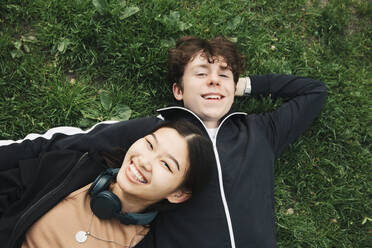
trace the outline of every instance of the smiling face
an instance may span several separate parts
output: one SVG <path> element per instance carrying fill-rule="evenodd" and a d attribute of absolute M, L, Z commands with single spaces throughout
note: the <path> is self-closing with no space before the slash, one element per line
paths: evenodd
<path fill-rule="evenodd" d="M 208 128 L 214 128 L 218 126 L 220 120 L 230 109 L 234 101 L 235 85 L 232 71 L 228 68 L 226 63 L 220 58 L 215 59 L 213 63 L 209 63 L 207 59 L 199 52 L 185 67 L 182 79 L 182 90 L 175 82 L 173 85 L 173 91 L 174 97 L 178 100 L 183 100 L 184 106 L 197 114 Z"/>
<path fill-rule="evenodd" d="M 171 202 L 176 203 L 184 201 L 188 198 L 187 194 L 179 189 L 182 183 L 189 167 L 188 150 L 186 140 L 175 129 L 164 127 L 138 140 L 130 147 L 126 154 L 121 167 L 117 176 L 117 185 L 121 192 L 117 192 L 120 199 L 123 195 L 127 198 L 136 199 L 137 202 L 142 202 L 146 206 L 166 198 Z"/>

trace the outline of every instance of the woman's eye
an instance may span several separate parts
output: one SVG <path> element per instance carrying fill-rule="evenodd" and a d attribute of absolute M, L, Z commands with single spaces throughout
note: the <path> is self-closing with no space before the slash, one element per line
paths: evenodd
<path fill-rule="evenodd" d="M 164 161 L 161 161 L 162 164 L 167 167 L 167 169 L 171 172 L 173 171 L 171 170 L 169 165 L 167 165 L 169 164 Z"/>
<path fill-rule="evenodd" d="M 197 73 L 197 76 L 204 77 L 202 76 L 206 76 L 206 73 Z"/>
<path fill-rule="evenodd" d="M 221 74 L 220 76 L 223 77 L 227 77 L 225 78 L 229 77 L 225 74 Z"/>
<path fill-rule="evenodd" d="M 153 150 L 153 146 L 151 142 L 150 141 L 146 139 L 148 145 L 151 150 Z"/>

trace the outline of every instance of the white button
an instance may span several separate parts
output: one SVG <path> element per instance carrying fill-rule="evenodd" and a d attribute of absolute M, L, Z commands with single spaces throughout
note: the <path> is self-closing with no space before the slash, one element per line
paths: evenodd
<path fill-rule="evenodd" d="M 87 237 L 86 232 L 82 231 L 80 231 L 76 233 L 75 237 L 76 241 L 80 243 L 84 243 L 87 239 Z"/>

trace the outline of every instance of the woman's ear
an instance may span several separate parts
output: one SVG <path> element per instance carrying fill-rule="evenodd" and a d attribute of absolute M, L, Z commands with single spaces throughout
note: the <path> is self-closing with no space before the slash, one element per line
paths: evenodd
<path fill-rule="evenodd" d="M 173 83 L 172 89 L 173 93 L 174 96 L 176 100 L 180 101 L 183 100 L 183 92 L 181 88 L 179 87 L 177 83 Z"/>
<path fill-rule="evenodd" d="M 172 193 L 165 198 L 171 203 L 181 203 L 189 199 L 191 196 L 192 195 L 190 191 L 188 191 L 180 189 Z"/>

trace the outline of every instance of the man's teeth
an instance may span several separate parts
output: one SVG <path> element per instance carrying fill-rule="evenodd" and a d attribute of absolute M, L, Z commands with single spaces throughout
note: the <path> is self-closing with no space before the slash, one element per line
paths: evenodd
<path fill-rule="evenodd" d="M 130 164 L 129 166 L 130 170 L 139 182 L 143 183 L 147 183 L 147 181 L 139 172 L 135 167 L 133 164 Z"/>
<path fill-rule="evenodd" d="M 221 96 L 217 95 L 208 95 L 203 97 L 206 99 L 219 99 L 217 100 L 221 99 Z"/>

